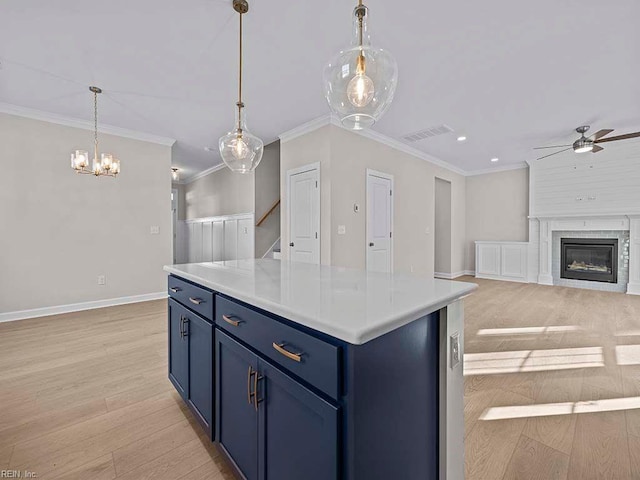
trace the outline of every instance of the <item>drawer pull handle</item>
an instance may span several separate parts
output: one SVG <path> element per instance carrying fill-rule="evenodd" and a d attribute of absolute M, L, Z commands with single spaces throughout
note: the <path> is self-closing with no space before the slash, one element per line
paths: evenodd
<path fill-rule="evenodd" d="M 181 291 L 181 289 L 177 287 L 170 287 L 170 289 L 172 292 L 177 293 L 177 292 Z"/>
<path fill-rule="evenodd" d="M 222 317 L 224 321 L 232 325 L 237 327 L 241 322 L 242 324 L 242 320 L 233 320 L 233 318 L 232 316 L 224 315 Z"/>
<path fill-rule="evenodd" d="M 273 342 L 273 348 L 280 353 L 288 358 L 297 362 L 301 362 L 301 357 L 303 354 L 303 352 L 294 353 L 290 352 L 283 347 L 287 344 L 285 343 L 279 343 Z"/>
<path fill-rule="evenodd" d="M 258 381 L 263 379 L 263 376 L 260 376 L 257 371 L 254 371 L 254 389 L 253 394 L 255 410 L 257 413 L 258 409 L 258 404 L 263 400 L 258 398 Z"/>
<path fill-rule="evenodd" d="M 248 367 L 247 386 L 247 396 L 248 404 L 252 406 L 252 397 L 256 394 L 252 392 L 251 391 L 251 377 L 257 373 L 253 370 L 251 366 Z"/>
<path fill-rule="evenodd" d="M 203 301 L 202 299 L 198 298 L 189 297 L 189 300 L 193 303 L 197 305 L 199 305 L 204 302 Z"/>

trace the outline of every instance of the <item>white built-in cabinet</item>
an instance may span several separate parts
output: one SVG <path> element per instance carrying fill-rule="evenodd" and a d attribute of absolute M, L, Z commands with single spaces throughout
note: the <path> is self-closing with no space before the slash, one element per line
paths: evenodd
<path fill-rule="evenodd" d="M 254 213 L 216 217 L 201 218 L 185 221 L 179 231 L 183 233 L 184 237 L 180 243 L 186 247 L 179 257 L 178 263 L 193 263 L 254 258 Z"/>
<path fill-rule="evenodd" d="M 476 278 L 482 278 L 513 281 L 520 282 L 527 282 L 528 268 L 528 242 L 507 242 L 475 241 L 476 255 Z"/>

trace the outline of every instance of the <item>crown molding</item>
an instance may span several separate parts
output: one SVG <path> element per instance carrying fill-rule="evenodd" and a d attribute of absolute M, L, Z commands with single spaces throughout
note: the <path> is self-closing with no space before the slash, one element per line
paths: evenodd
<path fill-rule="evenodd" d="M 519 162 L 519 163 L 497 167 L 468 171 L 465 172 L 465 176 L 473 176 L 510 171 L 514 170 L 525 169 L 529 167 L 529 164 L 526 162 Z"/>
<path fill-rule="evenodd" d="M 18 116 L 80 129 L 93 131 L 94 127 L 93 122 L 56 114 L 11 104 L 0 102 L 0 113 Z M 176 141 L 175 139 L 160 136 L 148 133 L 136 131 L 114 126 L 101 124 L 99 129 L 99 133 L 112 135 L 172 147 Z"/>
<path fill-rule="evenodd" d="M 226 166 L 223 162 L 219 164 L 214 166 L 200 172 L 186 179 L 182 180 L 181 184 L 188 184 L 192 183 L 197 180 L 222 169 Z"/>
<path fill-rule="evenodd" d="M 332 115 L 328 114 L 302 124 L 279 135 L 278 137 L 282 143 L 288 142 L 296 138 L 321 128 L 330 124 L 339 125 L 338 119 L 333 119 Z"/>

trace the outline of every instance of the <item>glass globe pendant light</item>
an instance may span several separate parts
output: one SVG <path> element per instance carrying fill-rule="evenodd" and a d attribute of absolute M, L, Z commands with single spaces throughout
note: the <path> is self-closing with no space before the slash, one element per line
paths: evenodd
<path fill-rule="evenodd" d="M 333 113 L 337 115 L 345 127 L 356 130 L 370 127 L 381 117 L 391 104 L 396 89 L 398 72 L 396 61 L 388 51 L 372 47 L 367 22 L 369 14 L 366 6 L 360 0 L 354 11 L 354 27 L 351 47 L 341 51 L 325 66 L 323 74 L 325 97 Z"/>
<path fill-rule="evenodd" d="M 243 15 L 248 12 L 249 6 L 246 0 L 233 0 L 233 9 L 239 14 L 239 80 L 238 97 L 236 119 L 233 129 L 219 139 L 219 150 L 223 160 L 227 167 L 234 172 L 241 173 L 248 173 L 252 171 L 257 167 L 261 160 L 263 155 L 263 141 L 250 133 L 246 126 L 246 120 L 242 98 L 242 23 Z"/>

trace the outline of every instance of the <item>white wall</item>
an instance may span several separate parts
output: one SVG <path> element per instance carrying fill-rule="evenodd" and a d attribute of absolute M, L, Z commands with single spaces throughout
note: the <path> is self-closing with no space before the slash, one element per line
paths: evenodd
<path fill-rule="evenodd" d="M 451 213 L 451 183 L 436 177 L 435 182 L 435 224 L 434 235 L 435 263 L 434 268 L 436 273 L 452 275 L 451 262 L 452 258 Z"/>
<path fill-rule="evenodd" d="M 434 193 L 436 176 L 452 182 L 452 270 L 464 270 L 465 221 L 464 214 L 465 178 L 462 176 L 398 149 L 333 125 L 329 125 L 281 143 L 281 190 L 283 201 L 286 201 L 285 181 L 287 170 L 311 163 L 321 162 L 321 263 L 358 268 L 366 268 L 366 169 L 371 168 L 394 176 L 394 270 L 399 271 L 434 274 Z M 285 202 L 282 226 L 282 244 L 287 245 L 289 241 L 288 221 Z M 346 235 L 337 235 L 338 224 L 346 227 Z M 288 249 L 283 246 L 283 258 L 288 258 Z M 353 207 L 356 202 L 361 210 L 356 214 Z"/>
<path fill-rule="evenodd" d="M 467 261 L 466 270 L 475 270 L 475 241 L 491 240 L 502 241 L 528 241 L 528 169 L 525 168 L 466 177 L 466 207 Z"/>
<path fill-rule="evenodd" d="M 531 163 L 531 216 L 615 214 L 640 214 L 640 141 L 634 140 L 622 141 L 602 144 L 605 150 L 595 154 L 590 153 L 576 154 L 571 151 Z"/>
<path fill-rule="evenodd" d="M 0 224 L 3 230 L 0 239 L 0 313 L 10 312 L 160 292 L 166 291 L 166 276 L 162 269 L 163 265 L 171 262 L 171 178 L 170 173 L 171 147 L 109 135 L 101 135 L 100 149 L 114 154 L 122 160 L 122 173 L 115 179 L 76 174 L 70 167 L 70 152 L 76 148 L 91 149 L 93 134 L 89 131 L 0 113 L 0 161 L 2 168 L 0 179 Z M 97 275 L 106 275 L 106 286 L 97 285 Z M 151 225 L 159 227 L 160 235 L 150 235 Z"/>

